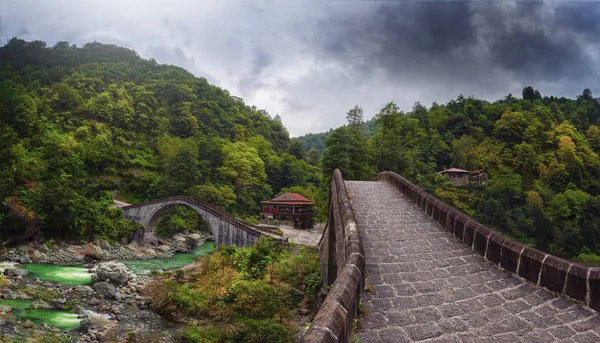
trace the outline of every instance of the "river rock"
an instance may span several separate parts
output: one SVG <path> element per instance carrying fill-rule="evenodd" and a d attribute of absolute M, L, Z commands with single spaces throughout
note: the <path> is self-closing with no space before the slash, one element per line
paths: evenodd
<path fill-rule="evenodd" d="M 174 240 L 180 242 L 187 242 L 187 238 L 184 234 L 178 233 L 173 236 L 173 238 Z"/>
<path fill-rule="evenodd" d="M 91 298 L 88 302 L 89 305 L 92 306 L 96 306 L 100 304 L 100 300 L 96 298 Z"/>
<path fill-rule="evenodd" d="M 0 312 L 2 312 L 7 313 L 12 311 L 13 309 L 12 307 L 4 305 L 0 305 Z"/>
<path fill-rule="evenodd" d="M 54 308 L 58 310 L 65 310 L 66 308 L 67 301 L 65 298 L 62 298 L 54 300 Z"/>
<path fill-rule="evenodd" d="M 34 326 L 33 322 L 29 321 L 31 320 L 27 320 L 22 324 L 24 328 L 32 328 Z"/>
<path fill-rule="evenodd" d="M 192 239 L 197 240 L 201 240 L 202 238 L 202 236 L 201 235 L 196 233 L 191 233 L 193 234 L 189 234 L 188 237 L 190 237 Z"/>
<path fill-rule="evenodd" d="M 156 248 L 159 250 L 165 252 L 169 251 L 171 249 L 170 246 L 166 245 L 161 245 Z"/>
<path fill-rule="evenodd" d="M 103 239 L 100 239 L 96 238 L 95 240 L 94 238 L 93 244 L 94 244 L 105 250 L 110 250 L 111 248 L 111 246 L 109 242 Z"/>
<path fill-rule="evenodd" d="M 103 332 L 107 329 L 110 324 L 110 322 L 107 316 L 96 313 L 87 310 L 87 315 L 85 319 L 80 322 L 80 333 L 87 333 L 89 332 L 95 336 L 99 332 Z"/>
<path fill-rule="evenodd" d="M 77 286 L 76 286 L 72 289 L 73 291 L 74 292 L 82 294 L 91 294 L 94 292 L 92 288 L 88 286 L 83 285 L 79 285 Z"/>
<path fill-rule="evenodd" d="M 15 277 L 16 276 L 25 276 L 29 274 L 29 271 L 21 269 L 14 269 L 8 268 L 4 270 L 4 275 L 9 276 Z"/>
<path fill-rule="evenodd" d="M 123 263 L 111 261 L 112 262 L 107 262 L 98 264 L 96 268 L 96 274 L 92 276 L 93 282 L 103 281 L 107 281 L 113 284 L 118 285 L 124 285 L 134 277 L 131 273 Z"/>
<path fill-rule="evenodd" d="M 1 293 L 2 291 L 2 298 L 5 299 L 14 299 L 14 295 L 12 290 L 8 288 L 2 288 Z"/>
<path fill-rule="evenodd" d="M 34 249 L 28 251 L 29 259 L 33 262 L 37 262 L 45 260 L 47 258 L 46 254 L 43 253 L 38 250 Z"/>
<path fill-rule="evenodd" d="M 34 309 L 53 309 L 53 306 L 51 305 L 47 302 L 43 300 L 39 299 L 35 300 L 29 305 L 29 308 Z"/>
<path fill-rule="evenodd" d="M 128 247 L 128 248 L 134 251 L 136 251 L 138 250 L 140 246 L 138 242 L 135 240 L 134 240 L 126 246 Z"/>
<path fill-rule="evenodd" d="M 84 246 L 85 251 L 85 255 L 93 259 L 98 260 L 102 259 L 104 257 L 104 253 L 102 249 L 99 247 L 91 243 L 89 243 Z"/>
<path fill-rule="evenodd" d="M 15 260 L 21 264 L 23 264 L 30 263 L 31 261 L 28 255 L 29 254 L 24 254 L 20 256 Z"/>
<path fill-rule="evenodd" d="M 93 289 L 97 292 L 104 297 L 108 299 L 113 299 L 119 301 L 121 297 L 120 296 L 115 287 L 111 284 L 107 282 L 101 281 L 103 282 L 98 282 L 93 285 Z"/>

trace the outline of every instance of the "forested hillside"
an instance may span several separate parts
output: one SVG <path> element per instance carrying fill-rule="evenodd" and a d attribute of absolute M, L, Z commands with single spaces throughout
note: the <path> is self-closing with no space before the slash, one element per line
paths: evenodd
<path fill-rule="evenodd" d="M 325 146 L 325 141 L 333 131 L 333 128 L 328 131 L 319 133 L 310 133 L 296 138 L 303 143 L 305 149 L 309 152 L 314 149 L 318 155 L 320 157 L 324 150 Z M 372 119 L 366 121 L 361 125 L 360 129 L 364 137 L 368 138 L 372 136 L 376 130 L 376 126 L 374 120 Z"/>
<path fill-rule="evenodd" d="M 39 229 L 47 236 L 60 235 L 75 238 L 102 237 L 116 239 L 134 230 L 134 224 L 121 218 L 119 211 L 110 208 L 113 191 L 131 203 L 173 195 L 193 195 L 245 219 L 259 214 L 259 202 L 287 188 L 317 200 L 326 201 L 327 180 L 334 168 L 340 168 L 347 179 L 372 179 L 378 171 L 394 170 L 486 224 L 541 249 L 567 257 L 577 257 L 585 261 L 596 261 L 600 252 L 600 148 L 600 105 L 587 88 L 576 100 L 542 95 L 530 86 L 523 90 L 522 99 L 509 95 L 494 103 L 461 96 L 443 105 L 434 104 L 429 108 L 417 103 L 409 113 L 402 113 L 394 103 L 386 104 L 371 122 L 364 123 L 362 109 L 358 106 L 348 111 L 348 125 L 329 132 L 290 139 L 279 118 L 245 104 L 239 99 L 180 68 L 142 59 L 133 50 L 91 42 L 80 48 L 63 42 L 47 48 L 44 42 L 13 39 L 0 49 L 0 225 L 2 237 L 26 236 Z M 487 170 L 489 184 L 456 188 L 434 173 L 448 167 Z M 187 225 L 185 212 L 166 217 L 172 227 Z M 314 187 L 321 181 L 320 192 Z"/>
<path fill-rule="evenodd" d="M 600 263 L 600 130 L 599 126 L 600 105 L 588 88 L 575 100 L 542 95 L 531 87 L 526 87 L 520 99 L 511 95 L 492 103 L 482 100 L 460 96 L 444 105 L 433 104 L 429 109 L 417 102 L 410 113 L 402 113 L 393 102 L 384 106 L 374 119 L 378 129 L 370 139 L 361 132 L 363 110 L 357 106 L 348 112 L 348 124 L 330 133 L 325 141 L 322 162 L 322 175 L 329 175 L 334 168 L 340 168 L 346 179 L 372 180 L 378 171 L 388 170 L 397 172 L 423 187 L 428 191 L 486 224 L 540 249 L 571 258 L 575 257 L 582 261 Z M 485 169 L 490 177 L 487 185 L 474 184 L 459 188 L 450 186 L 448 178 L 434 174 L 448 167 L 455 167 L 470 170 Z"/>
<path fill-rule="evenodd" d="M 133 224 L 121 218 L 119 211 L 110 208 L 113 191 L 133 203 L 173 195 L 191 195 L 216 205 L 240 217 L 256 216 L 259 212 L 259 204 L 286 187 L 306 188 L 321 179 L 318 168 L 307 163 L 300 142 L 291 139 L 278 117 L 272 119 L 267 112 L 247 105 L 241 100 L 178 67 L 163 65 L 141 58 L 133 50 L 92 42 L 80 48 L 63 41 L 50 48 L 42 41 L 28 42 L 13 38 L 0 51 L 0 225 L 2 237 L 26 236 L 39 229 L 47 236 L 59 235 L 71 238 L 89 238 L 93 236 L 117 239 L 134 229 Z"/>

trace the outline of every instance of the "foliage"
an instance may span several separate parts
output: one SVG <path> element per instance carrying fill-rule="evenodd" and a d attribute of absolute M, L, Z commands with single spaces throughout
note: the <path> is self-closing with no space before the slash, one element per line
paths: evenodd
<path fill-rule="evenodd" d="M 318 255 L 303 249 L 299 255 L 293 255 L 277 246 L 269 238 L 261 238 L 254 246 L 243 248 L 221 246 L 214 252 L 203 257 L 198 266 L 179 275 L 163 275 L 151 281 L 145 289 L 150 301 L 150 306 L 164 315 L 173 317 L 186 316 L 198 319 L 207 324 L 202 326 L 190 325 L 181 333 L 179 341 L 186 342 L 291 342 L 297 326 L 293 321 L 292 312 L 303 302 L 312 301 L 320 285 Z"/>
<path fill-rule="evenodd" d="M 155 234 L 159 237 L 171 237 L 176 233 L 191 230 L 210 232 L 209 224 L 194 210 L 186 206 L 174 206 L 166 211 L 166 212 L 160 219 L 155 229 Z"/>
<path fill-rule="evenodd" d="M 0 199 L 12 197 L 39 220 L 44 235 L 83 239 L 98 237 L 116 241 L 136 230 L 138 226 L 122 218 L 120 210 L 112 208 L 112 193 L 116 191 L 130 204 L 173 195 L 188 195 L 197 197 L 242 218 L 258 215 L 260 201 L 267 199 L 284 187 L 319 185 L 318 155 L 307 155 L 301 141 L 291 140 L 279 117 L 272 119 L 267 112 L 245 104 L 243 100 L 175 66 L 159 65 L 153 60 L 143 60 L 135 51 L 94 42 L 78 47 L 61 41 L 51 48 L 41 41 L 27 42 L 13 37 L 0 50 Z M 10 216 L 6 205 L 0 202 L 1 238 L 21 236 L 27 227 Z M 166 234 L 194 226 L 197 221 L 177 211 L 158 226 Z"/>
<path fill-rule="evenodd" d="M 441 199 L 508 235 L 543 250 L 569 258 L 580 256 L 582 249 L 588 248 L 591 254 L 600 255 L 600 128 L 600 104 L 587 88 L 575 99 L 571 99 L 543 96 L 532 87 L 525 87 L 522 92 L 523 100 L 510 95 L 494 102 L 461 96 L 442 105 L 434 103 L 428 108 L 417 102 L 410 112 L 404 113 L 392 102 L 385 104 L 370 122 L 375 126 L 372 134 L 365 134 L 359 128 L 363 113 L 358 106 L 348 113 L 349 124 L 323 134 L 310 134 L 299 138 L 308 149 L 322 150 L 321 167 L 323 177 L 317 196 L 319 202 L 326 202 L 331 172 L 336 168 L 340 169 L 346 179 L 372 179 L 377 172 L 388 170 L 397 172 Z M 484 186 L 473 185 L 457 188 L 435 176 L 436 172 L 451 167 L 471 170 L 484 169 L 490 181 Z M 587 259 L 589 254 L 583 254 L 582 258 Z"/>

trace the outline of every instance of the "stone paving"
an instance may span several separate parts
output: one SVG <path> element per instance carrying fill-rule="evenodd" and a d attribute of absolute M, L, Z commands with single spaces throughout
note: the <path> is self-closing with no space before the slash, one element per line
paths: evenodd
<path fill-rule="evenodd" d="M 363 294 L 366 311 L 363 328 L 357 332 L 360 343 L 385 342 L 556 342 L 600 343 L 600 316 L 595 312 L 500 270 L 458 241 L 409 202 L 389 184 L 382 182 L 346 181 L 352 206 L 363 241 L 366 261 L 368 291 Z"/>
<path fill-rule="evenodd" d="M 303 245 L 312 246 L 317 247 L 323 233 L 324 224 L 318 222 L 313 229 L 296 229 L 290 226 L 279 226 L 278 228 L 283 232 L 283 236 L 291 242 Z"/>

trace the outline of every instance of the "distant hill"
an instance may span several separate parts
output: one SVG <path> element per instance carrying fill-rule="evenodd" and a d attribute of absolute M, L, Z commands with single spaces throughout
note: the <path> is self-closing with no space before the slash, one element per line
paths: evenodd
<path fill-rule="evenodd" d="M 328 132 L 314 133 L 309 133 L 303 136 L 296 137 L 304 144 L 305 151 L 308 151 L 313 148 L 319 152 L 319 155 L 322 155 L 324 148 L 324 143 L 327 138 L 333 131 L 331 128 Z M 361 131 L 366 138 L 369 138 L 373 136 L 376 130 L 376 128 L 373 118 L 363 123 Z"/>

